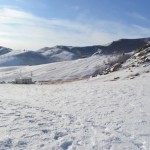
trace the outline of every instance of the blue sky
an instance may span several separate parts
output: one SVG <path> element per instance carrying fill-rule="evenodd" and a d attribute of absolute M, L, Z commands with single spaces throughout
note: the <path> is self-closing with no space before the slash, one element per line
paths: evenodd
<path fill-rule="evenodd" d="M 1 41 L 0 45 L 17 49 L 38 49 L 42 47 L 49 46 L 62 45 L 81 46 L 106 44 L 114 40 L 117 40 L 121 38 L 135 38 L 150 37 L 150 9 L 149 11 L 150 1 L 148 0 L 0 0 L 0 37 Z"/>

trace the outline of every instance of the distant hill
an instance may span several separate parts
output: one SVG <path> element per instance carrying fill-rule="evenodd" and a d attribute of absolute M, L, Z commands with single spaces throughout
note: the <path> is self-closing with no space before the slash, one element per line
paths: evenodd
<path fill-rule="evenodd" d="M 143 38 L 139 39 L 123 39 L 116 41 L 115 41 L 110 44 L 106 46 L 96 45 L 98 46 L 93 46 L 79 47 L 65 46 L 47 47 L 43 48 L 37 51 L 43 55 L 48 56 L 51 58 L 58 58 L 58 61 L 60 57 L 58 56 L 65 56 L 62 54 L 66 53 L 68 57 L 67 60 L 72 59 L 76 59 L 80 58 L 89 57 L 95 53 L 99 51 L 102 53 L 100 54 L 104 54 L 108 55 L 114 53 L 127 53 L 132 51 L 138 48 L 143 46 L 147 43 L 150 42 L 150 38 Z M 65 58 L 63 57 L 62 57 L 63 59 Z"/>
<path fill-rule="evenodd" d="M 12 49 L 8 48 L 7 48 L 0 46 L 0 55 L 2 55 L 8 53 L 12 51 Z"/>
<path fill-rule="evenodd" d="M 0 56 L 0 66 L 19 66 L 23 65 L 21 66 L 26 65 L 36 65 L 50 63 L 50 60 L 45 56 L 44 56 L 37 52 L 33 51 L 21 51 L 23 50 L 15 51 L 16 50 L 9 52 Z"/>
<path fill-rule="evenodd" d="M 64 46 L 46 47 L 36 51 L 28 51 L 22 50 L 16 51 L 8 48 L 2 47 L 0 47 L 0 66 L 12 66 L 31 65 L 35 65 L 51 63 L 56 62 L 66 61 L 70 60 L 74 60 L 82 58 L 86 58 L 96 54 L 101 55 L 109 55 L 115 53 L 126 53 L 131 52 L 136 49 L 150 42 L 150 38 L 143 38 L 139 39 L 123 39 L 116 41 L 115 41 L 110 44 L 106 46 L 97 45 L 97 46 L 76 47 L 68 46 Z"/>

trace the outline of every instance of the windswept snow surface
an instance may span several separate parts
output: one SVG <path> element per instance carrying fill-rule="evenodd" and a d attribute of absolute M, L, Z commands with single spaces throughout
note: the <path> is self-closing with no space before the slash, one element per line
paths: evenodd
<path fill-rule="evenodd" d="M 86 80 L 69 83 L 53 85 L 24 85 L 2 84 L 0 86 L 0 149 L 7 150 L 84 150 L 146 150 L 150 149 L 150 91 L 150 73 L 144 73 L 132 80 L 127 78 L 114 81 L 106 80 L 102 77 L 93 78 Z M 109 75 L 108 80 L 113 75 Z M 119 75 L 121 75 L 120 71 Z"/>

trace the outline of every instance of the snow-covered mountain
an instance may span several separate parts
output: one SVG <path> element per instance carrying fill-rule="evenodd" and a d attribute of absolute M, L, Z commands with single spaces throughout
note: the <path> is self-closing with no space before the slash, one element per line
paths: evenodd
<path fill-rule="evenodd" d="M 69 61 L 58 62 L 46 64 L 30 66 L 6 67 L 1 67 L 0 70 L 0 81 L 14 81 L 14 79 L 19 77 L 20 75 L 23 77 L 31 77 L 31 73 L 32 75 L 33 81 L 45 81 L 49 83 L 60 82 L 76 80 L 83 79 L 99 75 L 99 74 L 103 75 L 103 73 L 105 78 L 108 76 L 105 74 L 110 74 L 111 73 L 117 70 L 123 70 L 124 75 L 126 75 L 126 70 L 127 72 L 130 68 L 129 73 L 132 68 L 135 70 L 130 73 L 136 74 L 139 68 L 141 72 L 146 72 L 147 68 L 150 69 L 150 68 L 144 66 L 147 65 L 149 66 L 150 54 L 150 45 L 148 45 L 144 47 L 137 50 L 133 53 L 130 53 L 126 55 L 96 55 L 86 58 Z M 119 68 L 113 68 L 113 66 L 117 63 L 119 63 Z M 143 56 L 141 57 L 137 57 L 138 53 L 137 51 L 142 51 L 138 54 Z M 118 72 L 116 72 L 116 75 L 114 72 L 115 77 Z"/>
<path fill-rule="evenodd" d="M 0 66 L 19 66 L 24 65 L 22 66 L 27 65 L 37 65 L 41 64 L 50 63 L 50 60 L 46 57 L 42 55 L 41 54 L 34 51 L 30 51 L 18 50 L 15 50 L 11 51 L 8 53 L 1 55 L 0 56 Z"/>
<path fill-rule="evenodd" d="M 21 50 L 17 51 L 6 48 L 0 47 L 0 66 L 12 66 L 31 65 L 37 65 L 50 63 L 57 62 L 74 60 L 78 59 L 85 58 L 89 57 L 95 54 L 104 55 L 110 55 L 114 53 L 126 53 L 131 52 L 139 47 L 143 46 L 144 45 L 149 42 L 150 42 L 150 38 L 144 38 L 140 39 L 123 39 L 116 41 L 115 41 L 110 44 L 106 46 L 92 46 L 80 47 L 64 46 L 46 47 L 36 51 L 29 51 Z"/>
<path fill-rule="evenodd" d="M 53 47 L 49 48 L 51 47 L 46 47 L 39 50 L 37 52 L 47 57 L 54 62 L 58 62 L 68 60 L 73 60 L 78 58 L 76 54 L 72 52 L 71 53 L 71 48 L 73 47 L 61 46 L 54 46 L 56 47 Z"/>
<path fill-rule="evenodd" d="M 123 39 L 116 41 L 115 41 L 110 44 L 106 46 L 96 45 L 98 46 L 92 46 L 80 47 L 64 46 L 48 47 L 43 48 L 37 51 L 40 53 L 44 55 L 45 56 L 50 56 L 48 57 L 53 58 L 56 60 L 69 60 L 83 58 L 89 57 L 98 52 L 102 52 L 99 54 L 107 54 L 107 55 L 115 53 L 127 53 L 132 51 L 138 48 L 139 47 L 141 47 L 150 41 L 150 38 L 144 38 L 140 39 Z"/>
<path fill-rule="evenodd" d="M 0 55 L 3 55 L 8 53 L 12 51 L 12 49 L 8 48 L 7 48 L 0 46 Z"/>

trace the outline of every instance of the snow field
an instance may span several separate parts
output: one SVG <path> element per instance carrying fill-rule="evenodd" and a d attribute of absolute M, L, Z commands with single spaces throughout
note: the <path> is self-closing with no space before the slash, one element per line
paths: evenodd
<path fill-rule="evenodd" d="M 72 61 L 68 61 L 53 63 L 42 65 L 30 66 L 2 67 L 0 69 L 0 81 L 13 81 L 21 75 L 21 76 L 30 77 L 32 71 L 32 77 L 34 81 L 46 81 L 69 80 L 80 79 L 91 76 L 97 69 L 97 68 L 101 68 L 102 69 L 106 67 L 105 64 L 110 57 L 112 58 L 110 59 L 115 59 L 115 56 L 92 56 L 92 57 L 81 59 L 76 60 Z"/>
<path fill-rule="evenodd" d="M 54 85 L 14 85 L 8 84 L 0 85 L 0 123 L 1 121 L 0 130 L 1 134 L 0 139 L 0 149 L 12 149 L 19 150 L 23 149 L 30 150 L 32 149 L 37 150 L 50 150 L 48 149 L 57 150 L 73 150 L 77 149 L 82 150 L 120 150 L 127 149 L 138 150 L 150 149 L 150 129 L 149 125 L 150 121 L 150 108 L 149 110 L 150 102 L 150 85 L 148 81 L 150 78 L 149 73 L 136 78 L 133 80 L 126 79 L 114 81 L 106 81 L 101 77 L 70 83 Z"/>

